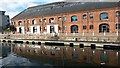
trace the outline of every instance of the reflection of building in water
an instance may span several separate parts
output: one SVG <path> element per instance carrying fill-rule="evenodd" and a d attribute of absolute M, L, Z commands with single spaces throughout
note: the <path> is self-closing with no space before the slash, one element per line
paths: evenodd
<path fill-rule="evenodd" d="M 15 46 L 14 48 L 14 52 L 17 54 L 22 55 L 28 57 L 30 56 L 33 57 L 31 56 L 35 57 L 35 56 L 40 58 L 43 57 L 54 59 L 59 59 L 65 62 L 65 61 L 69 61 L 83 63 L 87 63 L 99 65 L 103 64 L 113 66 L 119 66 L 120 64 L 120 51 L 104 50 L 99 50 L 95 49 L 97 50 L 92 50 L 88 48 L 80 49 L 82 48 L 74 47 L 75 48 L 70 47 L 66 47 L 52 46 L 45 46 L 41 45 L 39 48 L 33 47 L 35 48 L 31 48 L 29 44 L 29 46 L 26 45 L 25 47 L 21 46 L 17 47 L 19 46 Z"/>
<path fill-rule="evenodd" d="M 2 49 L 1 51 L 0 49 L 1 57 L 3 58 L 7 57 L 11 52 L 11 47 L 9 46 L 5 46 L 9 44 L 4 44 L 3 42 L 0 46 Z"/>

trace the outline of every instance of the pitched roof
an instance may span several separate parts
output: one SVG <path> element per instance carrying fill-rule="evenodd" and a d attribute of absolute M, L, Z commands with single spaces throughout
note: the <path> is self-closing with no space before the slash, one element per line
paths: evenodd
<path fill-rule="evenodd" d="M 53 3 L 42 5 L 37 6 L 33 7 L 30 7 L 26 9 L 25 10 L 14 17 L 13 16 L 12 20 L 18 20 L 22 19 L 33 18 L 37 17 L 50 15 L 61 14 L 67 13 L 76 12 L 84 11 L 97 9 L 108 8 L 116 7 L 120 6 L 120 2 L 83 2 L 85 3 L 81 2 L 73 2 L 75 3 L 71 2 L 56 2 L 58 3 Z"/>

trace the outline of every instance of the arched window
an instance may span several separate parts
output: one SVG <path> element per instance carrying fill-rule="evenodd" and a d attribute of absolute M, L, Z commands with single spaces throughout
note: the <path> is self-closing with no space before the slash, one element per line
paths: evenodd
<path fill-rule="evenodd" d="M 19 21 L 18 24 L 20 26 L 22 26 L 22 21 Z"/>
<path fill-rule="evenodd" d="M 50 18 L 49 21 L 49 23 L 54 23 L 54 18 Z"/>
<path fill-rule="evenodd" d="M 99 27 L 99 33 L 104 32 L 109 32 L 109 25 L 107 24 L 100 24 Z"/>
<path fill-rule="evenodd" d="M 86 19 L 87 17 L 87 15 L 85 13 L 83 16 L 83 19 Z"/>
<path fill-rule="evenodd" d="M 78 26 L 76 25 L 72 25 L 71 28 L 71 33 L 78 33 Z"/>
<path fill-rule="evenodd" d="M 77 16 L 71 16 L 71 22 L 76 21 L 77 21 Z"/>
<path fill-rule="evenodd" d="M 36 24 L 36 20 L 34 20 L 36 19 L 32 20 L 32 24 Z"/>
<path fill-rule="evenodd" d="M 120 16 L 120 11 L 116 11 L 116 16 Z"/>
<path fill-rule="evenodd" d="M 100 20 L 108 19 L 108 13 L 106 12 L 102 13 L 100 15 Z"/>

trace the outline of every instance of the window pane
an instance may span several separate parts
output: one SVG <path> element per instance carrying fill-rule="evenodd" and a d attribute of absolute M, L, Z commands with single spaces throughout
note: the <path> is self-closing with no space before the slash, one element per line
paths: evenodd
<path fill-rule="evenodd" d="M 83 19 L 86 19 L 87 17 L 85 13 L 83 16 Z"/>
<path fill-rule="evenodd" d="M 72 25 L 71 28 L 71 33 L 78 33 L 78 26 L 76 25 Z"/>
<path fill-rule="evenodd" d="M 100 20 L 107 19 L 108 19 L 108 13 L 101 13 L 100 16 Z"/>
<path fill-rule="evenodd" d="M 93 29 L 93 25 L 90 25 L 90 29 Z"/>
<path fill-rule="evenodd" d="M 120 11 L 116 11 L 116 16 L 120 16 Z"/>
<path fill-rule="evenodd" d="M 42 19 L 39 19 L 39 22 L 42 22 Z"/>
<path fill-rule="evenodd" d="M 90 19 L 92 19 L 94 15 L 92 14 L 90 14 Z"/>
<path fill-rule="evenodd" d="M 116 24 L 116 29 L 120 29 L 120 24 Z"/>
<path fill-rule="evenodd" d="M 58 17 L 58 20 L 61 21 L 62 19 L 62 17 Z"/>
<path fill-rule="evenodd" d="M 36 20 L 34 20 L 36 19 L 32 20 L 32 24 L 36 24 Z"/>
<path fill-rule="evenodd" d="M 54 18 L 50 18 L 49 21 L 50 23 L 54 23 Z"/>
<path fill-rule="evenodd" d="M 46 22 L 46 18 L 44 18 L 44 22 Z"/>
<path fill-rule="evenodd" d="M 22 21 L 19 21 L 18 24 L 20 27 L 22 25 Z"/>
<path fill-rule="evenodd" d="M 73 21 L 77 21 L 77 16 L 72 16 L 71 19 L 71 23 Z"/>
<path fill-rule="evenodd" d="M 66 21 L 66 16 L 64 16 L 64 21 Z"/>
<path fill-rule="evenodd" d="M 83 25 L 83 29 L 86 29 L 86 25 Z"/>

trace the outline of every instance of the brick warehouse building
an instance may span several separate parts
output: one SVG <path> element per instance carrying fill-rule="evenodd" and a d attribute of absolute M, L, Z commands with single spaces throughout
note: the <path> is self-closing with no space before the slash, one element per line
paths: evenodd
<path fill-rule="evenodd" d="M 31 7 L 28 8 L 11 19 L 11 24 L 15 26 L 16 28 L 16 33 L 28 34 L 41 33 L 54 33 L 52 32 L 59 33 L 93 33 L 93 32 L 96 33 L 119 33 L 120 31 L 120 2 L 83 2 L 57 2 L 53 3 L 42 5 Z"/>

